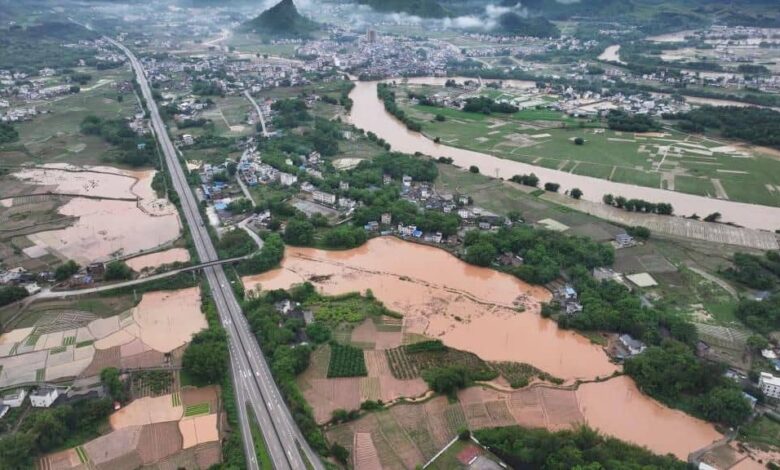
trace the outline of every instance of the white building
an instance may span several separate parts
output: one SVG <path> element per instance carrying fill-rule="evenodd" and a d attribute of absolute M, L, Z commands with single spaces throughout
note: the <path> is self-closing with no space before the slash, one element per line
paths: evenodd
<path fill-rule="evenodd" d="M 17 390 L 8 394 L 4 395 L 2 400 L 2 404 L 6 405 L 12 408 L 16 408 L 21 406 L 27 394 L 26 389 L 17 389 Z"/>
<path fill-rule="evenodd" d="M 776 377 L 769 373 L 761 372 L 759 380 L 759 388 L 763 391 L 764 395 L 771 398 L 780 399 L 780 377 Z"/>
<path fill-rule="evenodd" d="M 47 408 L 58 398 L 59 394 L 58 390 L 53 387 L 42 387 L 30 393 L 30 397 L 31 403 L 33 407 L 42 407 Z"/>
<path fill-rule="evenodd" d="M 298 180 L 297 176 L 295 175 L 283 172 L 279 172 L 280 183 L 284 186 L 290 186 L 296 183 Z"/>
<path fill-rule="evenodd" d="M 317 190 L 312 193 L 313 195 L 314 202 L 318 202 L 324 204 L 331 205 L 335 205 L 337 199 L 336 195 L 329 193 Z"/>

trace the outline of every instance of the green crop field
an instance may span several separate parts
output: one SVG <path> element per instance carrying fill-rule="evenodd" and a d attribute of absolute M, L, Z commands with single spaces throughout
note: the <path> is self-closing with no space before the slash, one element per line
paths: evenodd
<path fill-rule="evenodd" d="M 89 460 L 88 456 L 83 446 L 77 446 L 75 450 L 79 459 L 82 464 L 86 464 Z"/>
<path fill-rule="evenodd" d="M 203 403 L 199 403 L 194 405 L 189 405 L 185 407 L 184 414 L 185 417 L 189 417 L 208 414 L 211 412 L 210 405 L 207 401 Z"/>
<path fill-rule="evenodd" d="M 331 346 L 330 359 L 327 376 L 329 378 L 366 376 L 367 372 L 363 350 L 353 346 L 334 343 Z"/>
<path fill-rule="evenodd" d="M 660 133 L 639 134 L 608 130 L 596 121 L 570 118 L 558 111 L 531 107 L 512 114 L 493 113 L 489 115 L 466 112 L 452 108 L 412 104 L 407 96 L 407 91 L 422 92 L 428 95 L 453 93 L 444 87 L 408 86 L 396 89 L 397 105 L 410 117 L 422 123 L 422 133 L 447 145 L 483 152 L 503 158 L 547 168 L 629 184 L 667 189 L 704 196 L 724 198 L 741 202 L 780 206 L 780 160 L 760 151 L 722 140 L 665 129 Z M 485 90 L 482 95 L 504 96 L 497 90 Z M 578 137 L 584 138 L 584 145 L 576 145 L 573 140 Z M 436 115 L 444 116 L 444 122 L 434 119 Z"/>

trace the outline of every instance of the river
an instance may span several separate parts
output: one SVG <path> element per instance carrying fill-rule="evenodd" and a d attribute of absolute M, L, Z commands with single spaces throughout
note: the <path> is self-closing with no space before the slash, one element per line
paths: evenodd
<path fill-rule="evenodd" d="M 606 193 L 656 202 L 672 203 L 677 215 L 708 214 L 720 211 L 723 220 L 754 229 L 774 230 L 780 228 L 780 208 L 742 203 L 699 196 L 655 188 L 638 186 L 569 173 L 496 157 L 488 154 L 435 143 L 420 133 L 409 131 L 405 126 L 384 110 L 383 105 L 376 95 L 376 82 L 357 82 L 350 95 L 353 105 L 349 118 L 354 125 L 367 131 L 371 131 L 389 143 L 394 150 L 412 154 L 418 151 L 436 158 L 443 156 L 452 158 L 456 166 L 467 168 L 475 164 L 483 174 L 507 179 L 517 174 L 535 173 L 543 183 L 552 182 L 560 184 L 562 192 L 577 187 L 584 192 L 583 198 L 600 203 Z M 441 83 L 443 79 L 414 78 L 413 83 Z"/>
<path fill-rule="evenodd" d="M 485 360 L 527 362 L 572 384 L 578 379 L 589 380 L 608 377 L 621 368 L 610 361 L 600 346 L 571 331 L 559 329 L 556 323 L 539 315 L 540 303 L 550 299 L 547 289 L 525 283 L 512 276 L 489 269 L 469 265 L 443 250 L 389 237 L 380 237 L 371 240 L 359 248 L 343 251 L 288 247 L 280 269 L 242 279 L 248 292 L 258 287 L 264 290 L 288 287 L 309 280 L 323 293 L 333 295 L 370 289 L 374 296 L 389 308 L 404 315 L 403 326 L 405 334 L 420 334 L 440 339 L 449 346 L 475 353 Z M 650 448 L 659 453 L 673 453 L 683 459 L 691 452 L 707 445 L 721 437 L 712 425 L 661 405 L 639 392 L 628 377 L 618 377 L 601 382 L 581 385 L 576 393 L 578 405 L 587 423 L 606 433 Z M 518 311 L 517 302 L 524 305 L 524 311 Z"/>

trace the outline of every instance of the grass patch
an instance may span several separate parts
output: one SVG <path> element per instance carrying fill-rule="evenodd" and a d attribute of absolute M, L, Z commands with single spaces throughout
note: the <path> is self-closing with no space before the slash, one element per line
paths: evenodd
<path fill-rule="evenodd" d="M 200 403 L 186 406 L 184 410 L 184 416 L 189 417 L 203 415 L 211 413 L 210 404 L 207 402 Z"/>
<path fill-rule="evenodd" d="M 172 405 L 173 407 L 177 407 L 182 405 L 181 398 L 181 396 L 179 392 L 174 392 L 171 397 L 172 401 Z"/>
<path fill-rule="evenodd" d="M 36 381 L 38 382 L 42 382 L 45 378 L 45 368 L 41 368 L 36 370 Z"/>
<path fill-rule="evenodd" d="M 331 344 L 331 352 L 327 376 L 328 378 L 345 377 L 352 377 L 367 376 L 367 372 L 363 350 L 359 348 L 349 345 L 342 345 L 335 342 Z"/>
<path fill-rule="evenodd" d="M 362 296 L 358 293 L 350 293 L 345 295 L 321 298 L 306 305 L 313 311 L 316 320 L 321 322 L 333 328 L 343 323 L 359 323 L 368 317 L 379 317 L 385 315 L 392 317 L 400 317 L 400 315 L 387 309 L 383 304 L 372 297 L 366 297 Z"/>
<path fill-rule="evenodd" d="M 76 343 L 76 336 L 69 336 L 63 338 L 63 342 L 62 345 L 64 346 L 68 346 L 72 345 Z"/>
<path fill-rule="evenodd" d="M 66 346 L 58 346 L 53 348 L 52 347 L 49 351 L 49 354 L 58 354 L 66 351 Z"/>
<path fill-rule="evenodd" d="M 266 444 L 254 413 L 250 412 L 249 414 L 249 423 L 258 463 L 260 469 L 265 470 L 273 470 L 273 466 Z M 251 410 L 251 408 L 247 403 L 247 408 Z"/>
<path fill-rule="evenodd" d="M 93 340 L 86 340 L 84 341 L 78 342 L 75 347 L 78 348 L 89 346 L 93 344 L 94 344 L 95 341 Z"/>
<path fill-rule="evenodd" d="M 758 447 L 762 449 L 777 448 L 780 442 L 780 423 L 766 416 L 762 416 L 757 418 L 749 424 L 740 428 L 739 436 L 740 440 Z"/>

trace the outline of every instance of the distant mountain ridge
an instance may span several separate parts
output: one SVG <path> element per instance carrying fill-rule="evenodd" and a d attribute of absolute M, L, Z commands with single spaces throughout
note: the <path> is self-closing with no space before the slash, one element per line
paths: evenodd
<path fill-rule="evenodd" d="M 311 33 L 319 29 L 319 24 L 305 17 L 298 12 L 293 0 L 282 0 L 255 18 L 244 24 L 243 29 L 264 35 L 280 37 L 295 38 L 305 38 L 311 36 Z"/>

